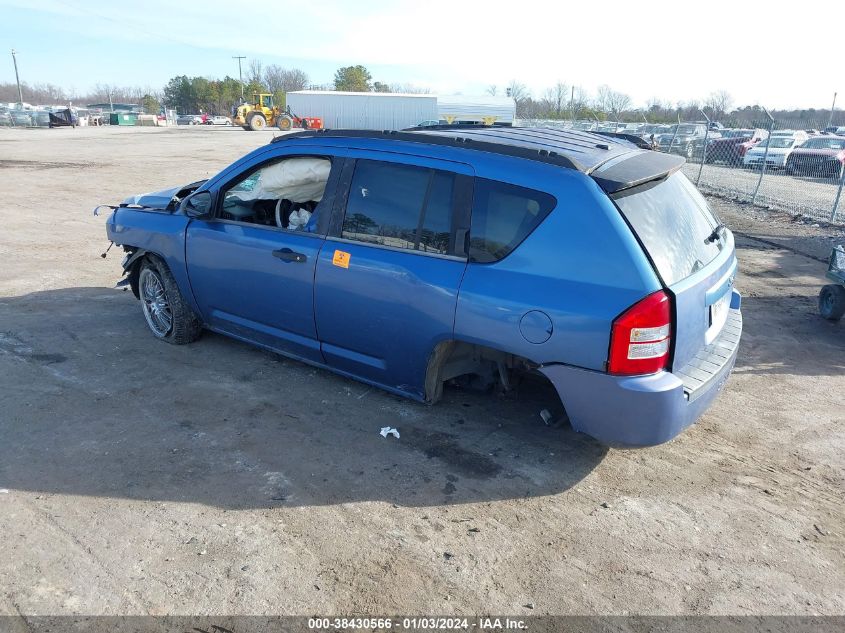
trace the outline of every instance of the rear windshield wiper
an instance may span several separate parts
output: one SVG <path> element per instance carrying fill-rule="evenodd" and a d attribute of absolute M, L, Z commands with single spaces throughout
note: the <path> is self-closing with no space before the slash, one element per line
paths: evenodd
<path fill-rule="evenodd" d="M 721 239 L 721 232 L 728 227 L 722 223 L 718 224 L 704 241 L 706 244 L 714 242 L 719 239 Z"/>

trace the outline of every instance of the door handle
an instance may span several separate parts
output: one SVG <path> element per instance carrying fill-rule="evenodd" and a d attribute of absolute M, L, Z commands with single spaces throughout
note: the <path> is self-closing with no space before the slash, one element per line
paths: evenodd
<path fill-rule="evenodd" d="M 293 251 L 289 248 L 284 248 L 277 250 L 272 251 L 273 256 L 287 262 L 293 262 L 302 263 L 306 262 L 307 258 L 305 254 Z"/>

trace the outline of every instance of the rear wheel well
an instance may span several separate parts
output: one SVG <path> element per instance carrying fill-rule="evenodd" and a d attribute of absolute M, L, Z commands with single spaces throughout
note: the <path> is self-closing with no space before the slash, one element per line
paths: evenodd
<path fill-rule="evenodd" d="M 458 340 L 446 340 L 436 345 L 429 357 L 426 371 L 425 386 L 425 401 L 430 404 L 434 404 L 442 398 L 443 384 L 447 381 L 461 376 L 472 375 L 478 376 L 491 385 L 498 382 L 506 392 L 512 388 L 510 374 L 514 371 L 530 372 L 538 368 L 538 364 L 524 357 L 490 347 Z"/>

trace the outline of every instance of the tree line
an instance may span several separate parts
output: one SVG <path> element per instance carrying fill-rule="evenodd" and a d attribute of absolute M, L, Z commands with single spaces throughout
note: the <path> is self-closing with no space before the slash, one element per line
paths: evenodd
<path fill-rule="evenodd" d="M 203 112 L 211 114 L 230 114 L 243 95 L 250 102 L 254 93 L 270 93 L 275 95 L 276 103 L 284 107 L 286 92 L 308 89 L 367 92 L 431 93 L 428 88 L 406 83 L 392 83 L 376 80 L 364 65 L 354 65 L 338 68 L 330 84 L 314 85 L 306 72 L 297 68 L 286 68 L 275 64 L 265 65 L 260 59 L 251 59 L 244 69 L 243 80 L 226 75 L 223 79 L 182 75 L 171 78 L 160 91 L 145 87 L 123 87 L 99 83 L 86 93 L 65 90 L 52 84 L 22 84 L 24 101 L 39 104 L 59 104 L 71 101 L 78 105 L 109 102 L 141 104 L 146 112 L 153 113 L 164 107 L 186 114 Z M 492 96 L 510 96 L 515 101 L 517 119 L 620 121 L 625 122 L 671 123 L 682 121 L 703 120 L 702 111 L 711 119 L 730 127 L 767 127 L 768 119 L 759 105 L 734 108 L 733 97 L 727 91 L 717 91 L 700 100 L 670 102 L 652 98 L 641 107 L 636 107 L 631 97 L 606 85 L 600 85 L 594 93 L 560 80 L 536 96 L 519 80 L 514 79 L 502 86 L 490 85 L 485 92 Z M 798 128 L 825 127 L 829 110 L 808 108 L 770 111 L 780 127 L 788 125 Z M 17 102 L 18 96 L 16 83 L 0 83 L 0 102 Z M 845 111 L 834 112 L 833 125 L 845 125 Z"/>

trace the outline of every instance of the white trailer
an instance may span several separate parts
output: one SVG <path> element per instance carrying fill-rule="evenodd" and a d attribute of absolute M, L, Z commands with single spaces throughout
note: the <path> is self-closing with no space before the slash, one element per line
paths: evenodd
<path fill-rule="evenodd" d="M 323 127 L 330 129 L 358 129 L 397 130 L 411 127 L 424 123 L 431 125 L 437 121 L 448 124 L 465 122 L 492 125 L 512 125 L 515 117 L 515 101 L 507 97 L 385 93 L 302 90 L 287 93 L 286 102 L 293 114 L 302 117 L 319 117 L 323 119 Z"/>
<path fill-rule="evenodd" d="M 441 95 L 437 97 L 438 119 L 443 120 L 450 124 L 463 122 L 470 123 L 479 123 L 489 125 L 512 125 L 515 117 L 515 101 L 509 97 L 451 95 Z"/>
<path fill-rule="evenodd" d="M 408 94 L 361 92 L 322 91 L 305 90 L 286 93 L 286 103 L 294 114 L 301 117 L 322 117 L 324 127 L 331 129 L 358 129 L 397 130 L 414 126 L 424 121 L 437 119 L 437 96 L 427 94 Z"/>

